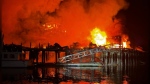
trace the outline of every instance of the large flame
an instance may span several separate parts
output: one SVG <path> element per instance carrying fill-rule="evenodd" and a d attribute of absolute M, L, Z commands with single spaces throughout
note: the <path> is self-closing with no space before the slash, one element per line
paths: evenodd
<path fill-rule="evenodd" d="M 123 42 L 123 47 L 126 48 L 127 48 L 127 43 L 125 42 Z"/>
<path fill-rule="evenodd" d="M 130 43 L 128 35 L 122 34 L 123 35 L 114 36 L 110 37 L 112 36 L 108 37 L 107 38 L 107 33 L 110 33 L 108 32 L 102 31 L 98 28 L 97 27 L 95 28 L 90 32 L 91 34 L 91 36 L 89 40 L 94 44 L 98 45 L 96 46 L 102 45 L 102 46 L 106 45 L 110 45 L 111 47 L 111 44 L 113 48 L 121 48 L 119 47 L 126 48 L 131 48 L 130 45 Z M 107 39 L 110 38 L 112 39 Z"/>
<path fill-rule="evenodd" d="M 130 45 L 129 37 L 126 35 L 122 35 L 122 42 L 123 48 L 131 48 Z"/>
<path fill-rule="evenodd" d="M 92 43 L 93 43 L 99 46 L 100 45 L 105 45 L 106 44 L 106 40 L 107 36 L 105 32 L 100 30 L 100 29 L 96 27 L 97 28 L 94 28 L 91 32 L 91 39 L 90 39 Z"/>

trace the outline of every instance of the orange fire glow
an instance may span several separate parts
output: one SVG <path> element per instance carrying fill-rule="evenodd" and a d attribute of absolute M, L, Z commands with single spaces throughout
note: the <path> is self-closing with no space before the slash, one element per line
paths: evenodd
<path fill-rule="evenodd" d="M 126 42 L 123 42 L 123 48 L 127 48 L 127 46 Z"/>
<path fill-rule="evenodd" d="M 122 42 L 123 48 L 131 48 L 130 45 L 129 37 L 126 35 L 122 35 Z"/>
<path fill-rule="evenodd" d="M 119 46 L 122 46 L 122 48 L 130 48 L 130 42 L 128 36 L 124 34 L 119 37 L 121 38 L 117 37 L 114 39 L 110 37 L 107 37 L 107 33 L 110 33 L 108 32 L 106 33 L 105 31 L 101 31 L 100 29 L 96 27 L 97 28 L 94 28 L 91 32 L 91 37 L 87 39 L 91 40 L 89 41 L 92 42 L 94 44 L 98 45 L 97 46 L 101 45 L 102 46 L 109 44 L 114 45 L 111 47 L 115 48 L 119 48 Z M 111 40 L 106 40 L 107 38 L 111 38 Z M 119 40 L 120 42 L 117 41 L 117 42 L 114 40 Z"/>
<path fill-rule="evenodd" d="M 90 39 L 92 43 L 93 43 L 99 46 L 100 45 L 105 45 L 106 44 L 106 40 L 107 36 L 105 32 L 100 30 L 100 29 L 96 27 L 97 28 L 94 28 L 91 32 L 91 39 Z"/>
<path fill-rule="evenodd" d="M 45 23 L 47 24 L 43 24 L 43 27 L 46 29 L 44 30 L 54 29 L 52 28 L 57 28 L 59 26 L 56 24 L 49 24 Z"/>
<path fill-rule="evenodd" d="M 114 35 L 119 34 L 122 32 L 122 24 L 120 23 L 122 19 L 120 18 L 115 18 L 115 17 L 120 10 L 125 9 L 128 7 L 128 3 L 124 0 L 103 0 L 105 1 L 97 0 L 24 0 L 4 0 L 2 6 L 2 29 L 4 36 L 4 42 L 5 44 L 9 44 L 13 42 L 15 44 L 21 44 L 21 42 L 23 46 L 30 46 L 30 43 L 32 43 L 31 47 L 35 47 L 39 45 L 39 43 L 43 45 L 47 45 L 49 42 L 52 46 L 54 43 L 58 43 L 62 46 L 70 45 L 75 42 L 79 42 L 81 44 L 85 46 L 89 45 L 90 42 L 96 43 L 98 45 L 102 45 L 106 44 L 106 38 Z M 97 27 L 91 32 L 94 32 L 90 41 L 87 37 L 90 35 L 91 30 L 96 26 L 100 27 L 99 31 Z M 100 31 L 101 30 L 105 31 L 105 33 L 104 32 Z M 104 34 L 107 33 L 107 37 L 106 34 Z"/>

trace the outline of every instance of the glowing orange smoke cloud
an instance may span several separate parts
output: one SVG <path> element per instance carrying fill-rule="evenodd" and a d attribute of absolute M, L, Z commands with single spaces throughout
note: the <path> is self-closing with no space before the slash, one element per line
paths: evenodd
<path fill-rule="evenodd" d="M 122 9 L 126 9 L 128 7 L 128 3 L 123 0 L 3 0 L 2 3 L 2 28 L 4 35 L 4 43 L 12 43 L 18 44 L 22 43 L 24 45 L 29 46 L 30 42 L 35 46 L 36 46 L 40 43 L 44 45 L 50 43 L 50 44 L 54 44 L 56 42 L 63 46 L 72 44 L 74 42 L 78 42 L 84 45 L 88 45 L 90 41 L 86 38 L 90 35 L 90 31 L 96 26 L 97 26 L 102 29 L 99 30 L 106 31 L 108 35 L 108 36 L 112 36 L 117 33 L 122 33 L 122 27 L 120 26 L 116 26 L 115 24 L 119 19 L 114 18 L 118 11 Z"/>

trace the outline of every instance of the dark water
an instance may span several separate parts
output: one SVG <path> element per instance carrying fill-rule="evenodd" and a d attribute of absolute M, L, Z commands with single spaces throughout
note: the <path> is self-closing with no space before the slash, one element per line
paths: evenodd
<path fill-rule="evenodd" d="M 149 84 L 148 75 L 148 67 L 146 63 L 141 63 L 141 64 L 133 66 L 113 66 L 95 67 L 36 67 L 28 69 L 29 68 L 3 68 L 1 69 L 2 75 L 2 84 Z"/>

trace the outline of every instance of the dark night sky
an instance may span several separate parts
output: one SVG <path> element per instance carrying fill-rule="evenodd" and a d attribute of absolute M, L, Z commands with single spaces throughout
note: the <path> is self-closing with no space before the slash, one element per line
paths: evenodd
<path fill-rule="evenodd" d="M 123 11 L 120 11 L 118 14 L 118 16 L 123 14 L 125 17 L 125 31 L 129 36 L 131 42 L 131 46 L 139 46 L 143 47 L 144 50 L 148 50 L 149 49 L 148 45 L 149 47 L 149 33 L 150 23 L 149 25 L 150 16 L 149 9 L 150 11 L 149 5 L 149 1 L 147 0 L 128 0 L 128 1 L 130 4 L 128 9 Z"/>

